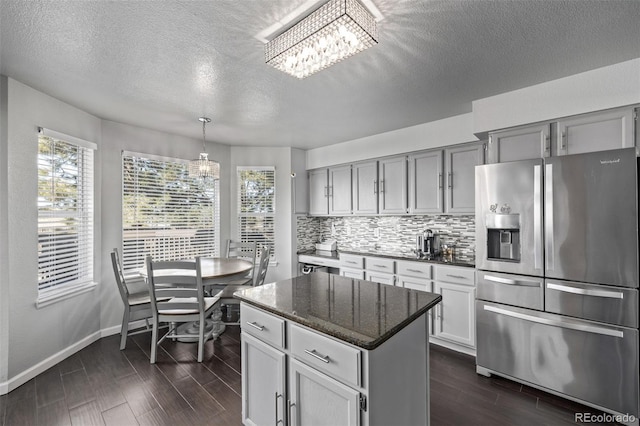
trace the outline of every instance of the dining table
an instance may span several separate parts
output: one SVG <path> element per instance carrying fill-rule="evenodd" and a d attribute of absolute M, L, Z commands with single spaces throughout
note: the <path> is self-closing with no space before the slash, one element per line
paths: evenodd
<path fill-rule="evenodd" d="M 246 275 L 254 266 L 251 261 L 237 258 L 211 257 L 201 257 L 201 273 L 203 285 L 214 295 L 230 282 L 237 280 Z M 222 312 L 219 303 L 214 309 L 210 318 L 207 319 L 206 332 L 214 330 L 216 331 L 211 335 L 214 340 L 225 331 L 226 326 L 222 320 Z M 193 334 L 194 338 L 188 337 L 177 338 L 181 342 L 198 342 L 199 324 L 196 322 L 184 323 L 178 327 L 178 334 Z M 146 268 L 140 271 L 142 276 L 146 278 L 147 274 Z M 170 275 L 170 271 L 164 271 Z M 181 271 L 176 271 L 176 273 L 181 273 Z"/>

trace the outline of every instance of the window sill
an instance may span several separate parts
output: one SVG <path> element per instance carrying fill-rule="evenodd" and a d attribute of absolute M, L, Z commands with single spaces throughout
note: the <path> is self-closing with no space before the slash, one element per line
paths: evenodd
<path fill-rule="evenodd" d="M 85 293 L 92 291 L 97 287 L 97 283 L 93 282 L 89 282 L 68 286 L 64 286 L 64 288 L 51 290 L 38 295 L 36 302 L 36 308 L 39 309 L 50 305 L 76 296 Z"/>

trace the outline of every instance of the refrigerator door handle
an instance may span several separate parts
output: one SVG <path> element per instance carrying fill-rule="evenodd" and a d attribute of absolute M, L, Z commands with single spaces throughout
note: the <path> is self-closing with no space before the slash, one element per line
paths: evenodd
<path fill-rule="evenodd" d="M 623 331 L 602 327 L 585 324 L 580 324 L 558 320 L 548 319 L 526 314 L 488 305 L 484 305 L 484 310 L 491 312 L 540 324 L 575 330 L 597 334 L 606 335 L 619 338 L 624 338 L 624 334 Z"/>
<path fill-rule="evenodd" d="M 542 215 L 541 196 L 542 198 L 541 189 L 541 165 L 535 165 L 534 168 L 534 242 L 534 269 L 539 270 L 543 267 L 541 265 L 542 259 Z"/>
<path fill-rule="evenodd" d="M 619 299 L 623 299 L 625 295 L 621 292 L 615 291 L 588 289 L 579 288 L 547 282 L 547 288 L 559 291 L 576 294 L 583 295 L 599 297 Z"/>
<path fill-rule="evenodd" d="M 553 234 L 554 228 L 553 213 L 554 209 L 553 204 L 553 164 L 545 164 L 545 198 L 544 202 L 545 216 L 545 220 L 546 266 L 546 271 L 554 271 L 554 241 Z"/>
<path fill-rule="evenodd" d="M 540 287 L 541 283 L 540 282 L 520 280 L 516 280 L 499 277 L 488 275 L 484 275 L 483 278 L 485 281 L 489 281 L 498 283 L 502 284 L 518 286 L 529 287 Z"/>

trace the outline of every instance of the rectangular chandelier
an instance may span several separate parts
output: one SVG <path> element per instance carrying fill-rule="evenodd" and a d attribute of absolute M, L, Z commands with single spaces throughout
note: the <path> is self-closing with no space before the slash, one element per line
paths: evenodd
<path fill-rule="evenodd" d="M 266 44 L 265 49 L 266 63 L 284 72 L 301 79 L 330 66 L 346 58 L 377 44 L 377 28 L 375 19 L 367 9 L 356 0 L 330 0 L 289 29 Z"/>

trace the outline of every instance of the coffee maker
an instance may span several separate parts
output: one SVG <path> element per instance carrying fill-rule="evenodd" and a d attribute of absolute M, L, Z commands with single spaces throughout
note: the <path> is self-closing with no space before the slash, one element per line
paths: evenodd
<path fill-rule="evenodd" d="M 437 233 L 436 235 L 432 230 L 426 229 L 423 234 L 423 242 L 424 246 L 423 251 L 424 254 L 427 259 L 432 259 L 440 254 L 440 237 Z"/>

